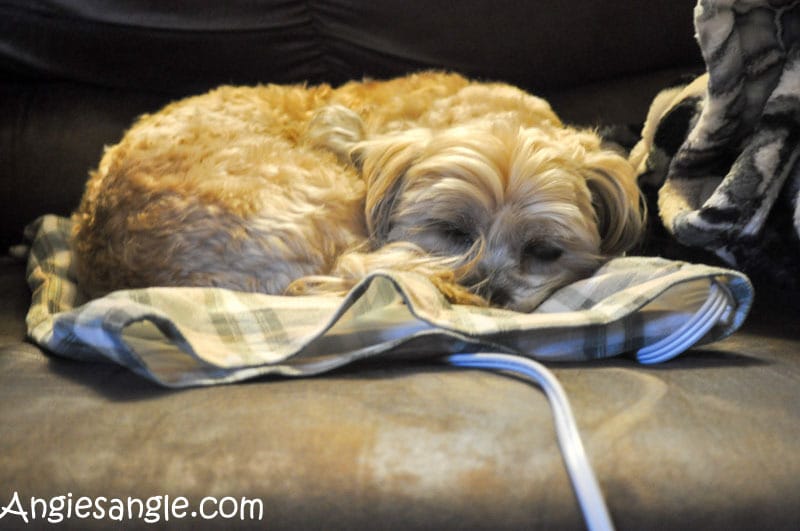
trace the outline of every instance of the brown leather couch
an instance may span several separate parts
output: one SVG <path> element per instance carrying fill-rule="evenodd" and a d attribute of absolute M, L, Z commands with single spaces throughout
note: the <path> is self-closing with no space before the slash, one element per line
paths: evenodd
<path fill-rule="evenodd" d="M 25 340 L 25 315 L 30 298 L 22 262 L 6 256 L 0 262 L 0 510 L 0 528 L 18 527 L 32 497 L 64 503 L 62 527 L 145 527 L 144 519 L 112 519 L 111 500 L 158 498 L 158 528 L 362 529 L 570 529 L 584 526 L 554 434 L 551 413 L 543 394 L 519 379 L 428 364 L 357 367 L 312 380 L 263 379 L 243 384 L 168 392 L 114 365 L 70 362 L 47 354 Z M 559 2 L 284 0 L 180 1 L 0 0 L 0 244 L 5 248 L 22 242 L 22 227 L 43 213 L 68 214 L 77 204 L 88 171 L 137 114 L 155 110 L 167 101 L 225 83 L 339 82 L 364 76 L 385 77 L 428 68 L 453 69 L 474 77 L 509 81 L 548 98 L 565 121 L 598 126 L 641 123 L 654 93 L 682 75 L 703 70 L 692 33 L 692 0 L 575 0 Z M 553 368 L 571 399 L 584 441 L 615 522 L 619 529 L 797 529 L 800 523 L 800 353 L 795 313 L 760 300 L 743 331 L 720 343 L 691 351 L 662 366 L 646 368 L 627 358 Z M 77 518 L 75 506 L 82 497 L 106 499 L 104 519 Z M 186 518 L 165 520 L 166 499 L 187 499 Z M 261 520 L 239 519 L 242 499 L 261 501 Z M 216 519 L 190 518 L 206 496 L 217 501 L 204 507 Z M 45 528 L 48 520 L 39 513 L 32 523 Z"/>

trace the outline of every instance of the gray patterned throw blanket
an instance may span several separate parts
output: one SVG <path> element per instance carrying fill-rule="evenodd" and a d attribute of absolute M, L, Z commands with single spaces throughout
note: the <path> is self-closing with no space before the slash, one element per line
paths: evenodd
<path fill-rule="evenodd" d="M 685 247 L 712 251 L 727 264 L 747 273 L 756 281 L 783 290 L 800 290 L 800 90 L 800 3 L 796 0 L 700 0 L 695 9 L 696 35 L 708 72 L 689 84 L 667 88 L 654 99 L 640 142 L 631 153 L 631 160 L 639 169 L 640 185 L 670 236 Z"/>

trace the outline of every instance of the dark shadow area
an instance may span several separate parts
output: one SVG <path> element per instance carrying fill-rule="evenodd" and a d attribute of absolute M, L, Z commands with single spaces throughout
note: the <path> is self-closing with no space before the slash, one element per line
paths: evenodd
<path fill-rule="evenodd" d="M 86 362 L 67 359 L 46 353 L 48 360 L 48 369 L 58 376 L 92 390 L 106 399 L 117 402 L 125 402 L 157 398 L 177 392 L 159 385 L 135 374 L 127 368 L 112 363 Z"/>

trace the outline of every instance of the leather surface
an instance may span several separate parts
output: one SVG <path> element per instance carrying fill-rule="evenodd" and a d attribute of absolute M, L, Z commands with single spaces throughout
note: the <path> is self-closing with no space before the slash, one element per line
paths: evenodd
<path fill-rule="evenodd" d="M 474 76 L 502 79 L 532 90 L 585 83 L 589 81 L 697 62 L 700 57 L 692 37 L 692 0 L 660 0 L 648 2 L 582 0 L 492 3 L 481 0 L 414 2 L 399 0 L 368 2 L 361 0 L 288 1 L 178 2 L 63 0 L 8 0 L 0 4 L 0 70 L 41 79 L 63 79 L 121 88 L 168 92 L 181 95 L 223 83 L 323 81 L 338 82 L 367 75 L 381 78 L 423 68 L 449 68 Z"/>
<path fill-rule="evenodd" d="M 245 496 L 264 500 L 266 525 L 272 529 L 329 528 L 368 528 L 581 529 L 582 520 L 557 447 L 549 408 L 541 392 L 518 379 L 479 371 L 463 371 L 430 364 L 355 367 L 320 378 L 300 380 L 263 379 L 244 384 L 172 392 L 157 387 L 123 369 L 107 364 L 83 364 L 51 357 L 15 339 L 0 348 L 0 483 L 27 496 L 49 496 L 73 492 L 75 496 L 185 496 L 196 503 L 204 496 Z M 797 317 L 774 315 L 752 323 L 744 332 L 706 349 L 693 351 L 661 367 L 645 368 L 627 359 L 553 367 L 571 402 L 590 457 L 618 529 L 791 529 L 800 517 L 796 494 L 800 481 L 800 457 L 795 449 L 800 432 L 800 340 L 779 330 Z M 5 264 L 2 286 L 23 277 L 20 265 Z M 15 308 L 25 300 L 3 307 L 2 321 L 21 321 Z M 182 527 L 225 523 L 188 520 L 173 523 Z M 100 522 L 74 521 L 84 528 Z M 0 505 L 10 493 L 2 491 Z"/>
<path fill-rule="evenodd" d="M 28 82 L 0 83 L 0 161 L 0 195 L 3 199 L 4 208 L 0 209 L 0 246 L 4 250 L 10 245 L 21 243 L 23 227 L 41 214 L 58 211 L 68 215 L 77 206 L 90 170 L 96 166 L 102 154 L 104 145 L 114 144 L 138 114 L 155 110 L 167 101 L 164 97 L 110 89 L 100 89 L 73 84 L 48 82 L 38 83 Z"/>
<path fill-rule="evenodd" d="M 21 495 L 42 497 L 70 492 L 88 496 L 247 496 L 264 500 L 265 516 L 258 528 L 514 528 L 581 529 L 583 524 L 556 445 L 549 408 L 541 392 L 514 378 L 433 366 L 363 366 L 314 380 L 264 380 L 238 385 L 169 393 L 114 365 L 79 364 L 51 357 L 24 341 L 24 317 L 29 300 L 22 264 L 0 259 L 0 486 L 0 504 L 16 489 Z M 502 79 L 548 97 L 565 120 L 582 124 L 641 122 L 653 95 L 676 76 L 700 65 L 691 25 L 692 0 L 529 2 L 281 1 L 254 0 L 177 2 L 69 0 L 5 0 L 0 9 L 0 246 L 19 242 L 23 225 L 43 213 L 67 214 L 77 204 L 87 173 L 99 158 L 103 145 L 115 142 L 136 115 L 156 110 L 169 100 L 222 83 L 341 81 L 366 74 L 381 77 L 425 67 L 446 67 L 481 77 Z M 554 368 L 573 405 L 584 441 L 619 529 L 794 529 L 799 520 L 800 456 L 796 450 L 800 434 L 800 343 L 793 328 L 798 316 L 763 301 L 743 333 L 703 350 L 692 351 L 662 367 L 644 368 L 627 359 Z M 195 529 L 203 521 L 170 522 Z M 72 527 L 85 528 L 94 521 L 78 521 Z"/>

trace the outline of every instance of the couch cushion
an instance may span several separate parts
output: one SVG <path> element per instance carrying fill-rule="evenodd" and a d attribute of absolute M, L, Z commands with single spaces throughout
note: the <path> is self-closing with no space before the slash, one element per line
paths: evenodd
<path fill-rule="evenodd" d="M 120 497 L 185 496 L 195 504 L 205 496 L 246 496 L 264 501 L 266 522 L 273 528 L 357 528 L 380 523 L 390 528 L 514 527 L 575 528 L 582 522 L 554 438 L 549 409 L 540 393 L 520 381 L 482 372 L 460 371 L 429 366 L 364 368 L 313 380 L 269 381 L 168 393 L 111 365 L 89 365 L 48 358 L 27 345 L 0 350 L 0 422 L 15 427 L 0 440 L 0 477 L 7 488 L 1 501 L 17 490 L 22 497 L 59 495 Z M 556 372 L 571 398 L 584 439 L 613 516 L 621 529 L 672 528 L 789 528 L 800 515 L 792 501 L 800 473 L 796 449 L 798 429 L 798 363 L 777 352 L 760 356 L 741 353 L 734 341 L 696 353 L 659 370 L 643 369 L 622 361 L 560 368 Z"/>
<path fill-rule="evenodd" d="M 168 392 L 115 365 L 73 362 L 48 356 L 29 344 L 5 339 L 0 348 L 0 424 L 7 427 L 0 442 L 0 507 L 17 491 L 22 500 L 60 495 L 120 497 L 184 496 L 196 507 L 205 496 L 261 499 L 265 510 L 261 524 L 277 529 L 383 527 L 397 529 L 448 528 L 581 528 L 582 521 L 555 438 L 549 406 L 541 393 L 520 379 L 429 364 L 354 366 L 321 378 L 297 380 L 264 379 L 233 385 Z M 627 359 L 552 366 L 571 400 L 586 448 L 619 529 L 790 529 L 800 518 L 800 506 L 793 502 L 800 483 L 800 458 L 795 447 L 800 434 L 800 342 L 791 331 L 797 314 L 760 309 L 744 332 L 651 369 Z M 15 300 L 3 308 L 2 321 L 22 322 L 17 307 L 27 305 L 27 293 L 16 290 Z M 2 286 L 24 283 L 21 267 L 4 267 Z M 111 521 L 73 520 L 73 527 L 107 527 Z M 187 519 L 177 527 L 231 523 Z"/>

